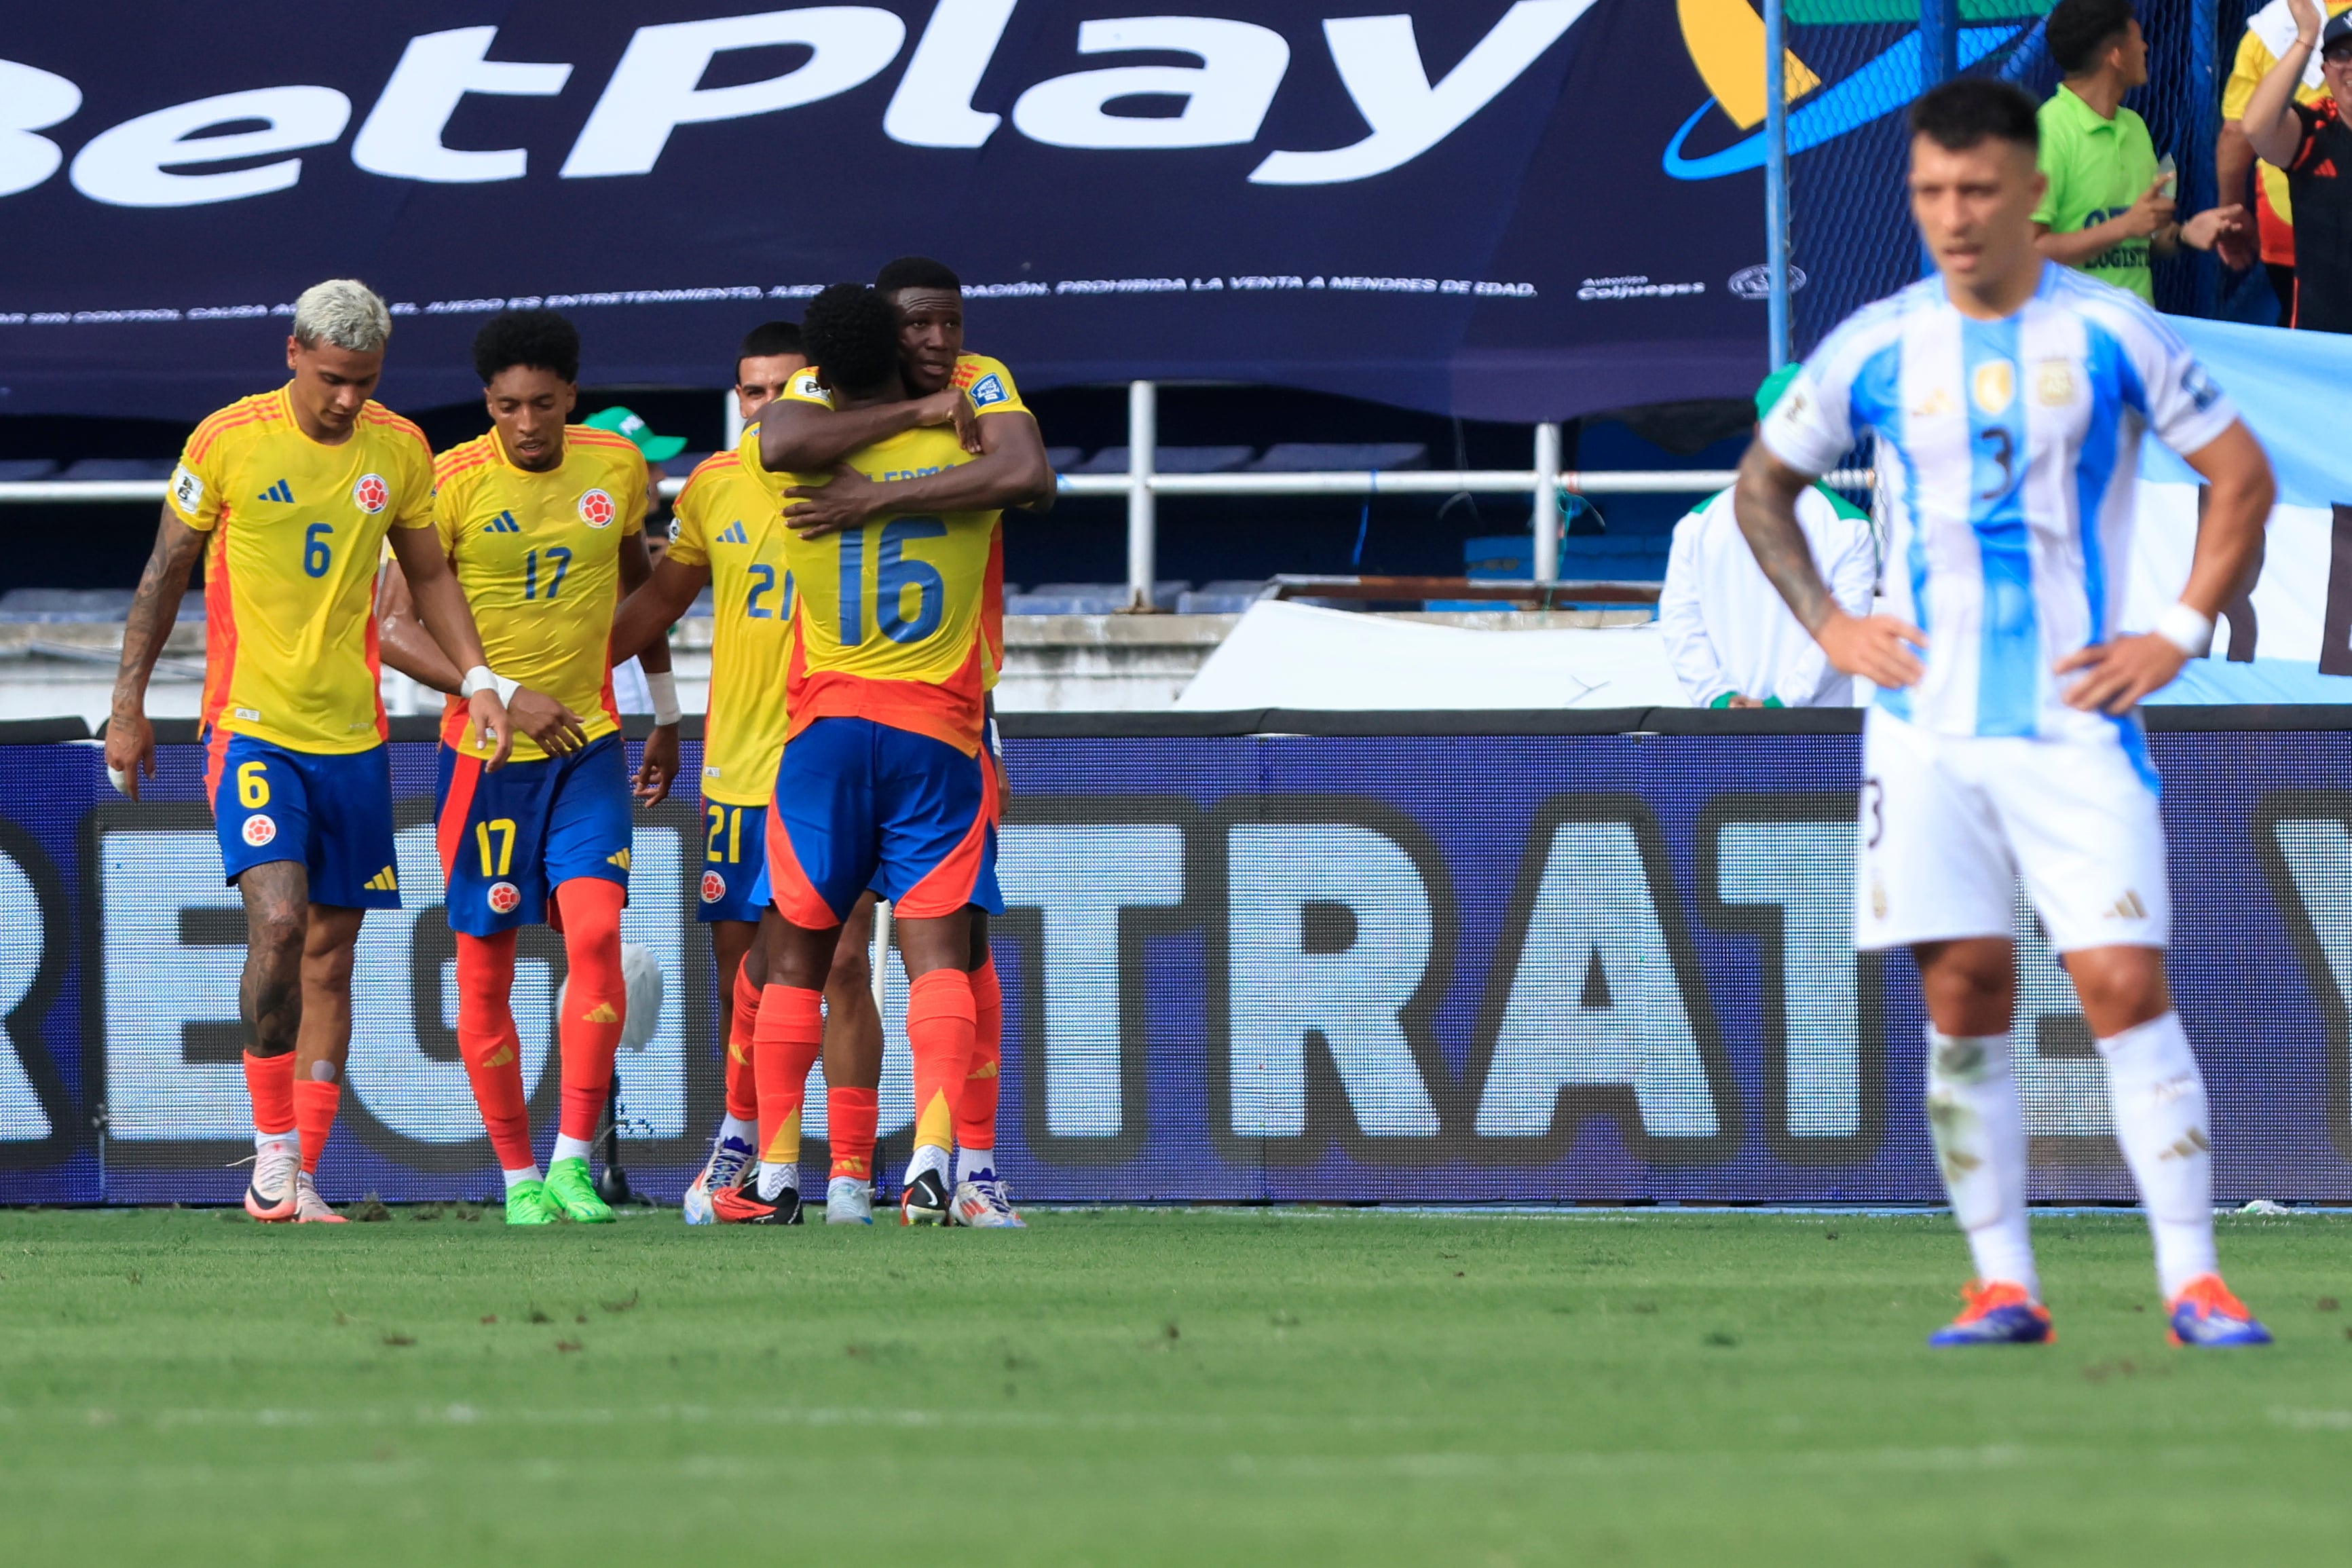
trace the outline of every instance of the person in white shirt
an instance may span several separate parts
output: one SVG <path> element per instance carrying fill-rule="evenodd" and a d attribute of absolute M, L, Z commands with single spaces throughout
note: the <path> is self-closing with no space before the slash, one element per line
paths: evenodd
<path fill-rule="evenodd" d="M 1733 513 L 1733 489 L 1726 489 L 1684 517 L 1675 529 L 1657 616 L 1671 664 L 1692 706 L 1706 708 L 1852 707 L 1854 701 L 1853 678 L 1836 670 L 1759 567 Z M 1876 574 L 1876 553 L 1868 517 L 1826 488 L 1815 486 L 1800 495 L 1796 510 L 1818 567 L 1837 603 L 1852 616 L 1868 615 Z M 1759 419 L 1767 415 L 1801 367 L 1792 363 L 1767 378 L 1755 397 Z"/>

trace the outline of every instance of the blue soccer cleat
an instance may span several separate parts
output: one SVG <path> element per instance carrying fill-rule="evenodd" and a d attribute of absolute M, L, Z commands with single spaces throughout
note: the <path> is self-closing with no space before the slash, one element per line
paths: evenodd
<path fill-rule="evenodd" d="M 1963 1310 L 1954 1321 L 1930 1336 L 1928 1345 L 1937 1348 L 1992 1344 L 2032 1344 L 2053 1342 L 2056 1336 L 2049 1312 L 2019 1285 L 2003 1281 L 1970 1281 L 1962 1287 Z"/>
<path fill-rule="evenodd" d="M 2217 1274 L 2205 1274 L 2192 1280 L 2169 1304 L 2169 1342 L 2175 1345 L 2211 1348 L 2264 1345 L 2273 1342 L 2270 1332 L 2228 1289 Z"/>

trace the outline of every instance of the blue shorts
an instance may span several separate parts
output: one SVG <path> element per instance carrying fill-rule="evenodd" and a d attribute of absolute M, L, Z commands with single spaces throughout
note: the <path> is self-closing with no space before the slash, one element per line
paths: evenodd
<path fill-rule="evenodd" d="M 254 865 L 291 861 L 307 867 L 310 903 L 362 909 L 399 909 L 389 752 L 382 743 L 360 752 L 324 754 L 301 752 L 215 728 L 207 750 L 207 795 L 213 807 L 226 879 L 231 884 Z"/>
<path fill-rule="evenodd" d="M 565 756 L 509 763 L 495 773 L 445 744 L 439 751 L 437 771 L 437 840 L 447 885 L 447 920 L 452 931 L 482 937 L 547 919 L 549 891 L 574 878 L 597 877 L 627 887 L 631 843 L 630 798 L 623 738 L 615 732 Z"/>
<path fill-rule="evenodd" d="M 994 786 L 988 763 L 940 741 L 864 719 L 825 717 L 786 742 L 768 816 L 767 869 L 776 908 L 784 919 L 807 930 L 840 925 L 869 884 L 904 918 L 940 918 L 972 903 L 994 914 L 1003 909 L 994 872 Z"/>
<path fill-rule="evenodd" d="M 706 854 L 700 881 L 697 920 L 702 922 L 734 921 L 757 922 L 767 902 L 763 849 L 767 807 L 735 805 L 704 797 L 702 813 Z"/>

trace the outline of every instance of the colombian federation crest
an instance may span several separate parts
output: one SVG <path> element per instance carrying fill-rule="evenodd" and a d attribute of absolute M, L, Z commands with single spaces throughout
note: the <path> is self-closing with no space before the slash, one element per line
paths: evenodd
<path fill-rule="evenodd" d="M 389 483 L 381 476 L 373 472 L 362 475 L 355 483 L 351 493 L 353 504 L 364 512 L 372 514 L 382 511 L 390 501 Z"/>
<path fill-rule="evenodd" d="M 245 843 L 253 847 L 264 847 L 274 841 L 278 831 L 274 819 L 266 814 L 257 814 L 247 816 L 242 826 L 241 836 Z"/>
<path fill-rule="evenodd" d="M 501 915 L 513 912 L 521 901 L 519 888 L 510 881 L 500 880 L 492 884 L 487 891 L 486 898 L 488 906 L 493 912 Z"/>
<path fill-rule="evenodd" d="M 583 492 L 577 503 L 577 510 L 581 521 L 592 529 L 601 530 L 610 525 L 617 515 L 617 509 L 612 497 L 600 487 Z"/>
<path fill-rule="evenodd" d="M 727 885 L 723 876 L 716 870 L 706 870 L 701 877 L 699 894 L 701 902 L 708 904 L 717 903 L 726 896 Z"/>

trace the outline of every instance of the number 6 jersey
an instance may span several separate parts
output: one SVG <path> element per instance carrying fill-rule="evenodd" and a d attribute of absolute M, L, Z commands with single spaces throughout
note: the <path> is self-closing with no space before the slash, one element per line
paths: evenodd
<path fill-rule="evenodd" d="M 1913 689 L 1879 691 L 1875 702 L 1895 716 L 1947 735 L 2084 736 L 2117 721 L 2066 707 L 2053 665 L 2065 655 L 2115 636 L 2124 599 L 2136 507 L 2138 446 L 2144 430 L 2186 456 L 2223 435 L 2238 415 L 2169 325 L 2139 299 L 2047 261 L 2037 291 L 2018 312 L 1998 321 L 1972 320 L 1954 308 L 1938 276 L 1857 311 L 1823 342 L 1760 426 L 1759 438 L 1783 462 L 1807 475 L 1826 473 L 1867 429 L 1876 433 L 1876 479 L 1889 524 L 1884 588 L 1889 610 L 1927 633 L 1926 676 Z"/>
<path fill-rule="evenodd" d="M 282 389 L 240 400 L 205 418 L 193 432 L 169 485 L 168 505 L 187 527 L 210 533 L 205 563 L 206 671 L 200 713 L 208 730 L 243 735 L 306 753 L 352 753 L 381 744 L 385 730 L 380 695 L 373 601 L 380 555 L 389 527 L 422 528 L 431 522 L 431 450 L 416 426 L 372 401 L 363 405 L 350 438 L 332 447 L 310 440 L 297 425 L 286 390 Z"/>
<path fill-rule="evenodd" d="M 544 473 L 520 469 L 508 459 L 495 430 L 443 453 L 436 462 L 433 520 L 476 620 L 491 670 L 558 700 L 580 716 L 588 741 L 619 730 L 610 684 L 610 635 L 619 586 L 618 550 L 624 538 L 642 532 L 651 477 L 639 449 L 627 438 L 589 426 L 566 426 L 561 463 Z M 487 758 L 492 752 L 472 733 L 464 700 L 451 697 L 445 713 L 442 740 L 464 755 Z M 545 752 L 518 730 L 511 755 L 518 762 L 543 758 Z"/>

